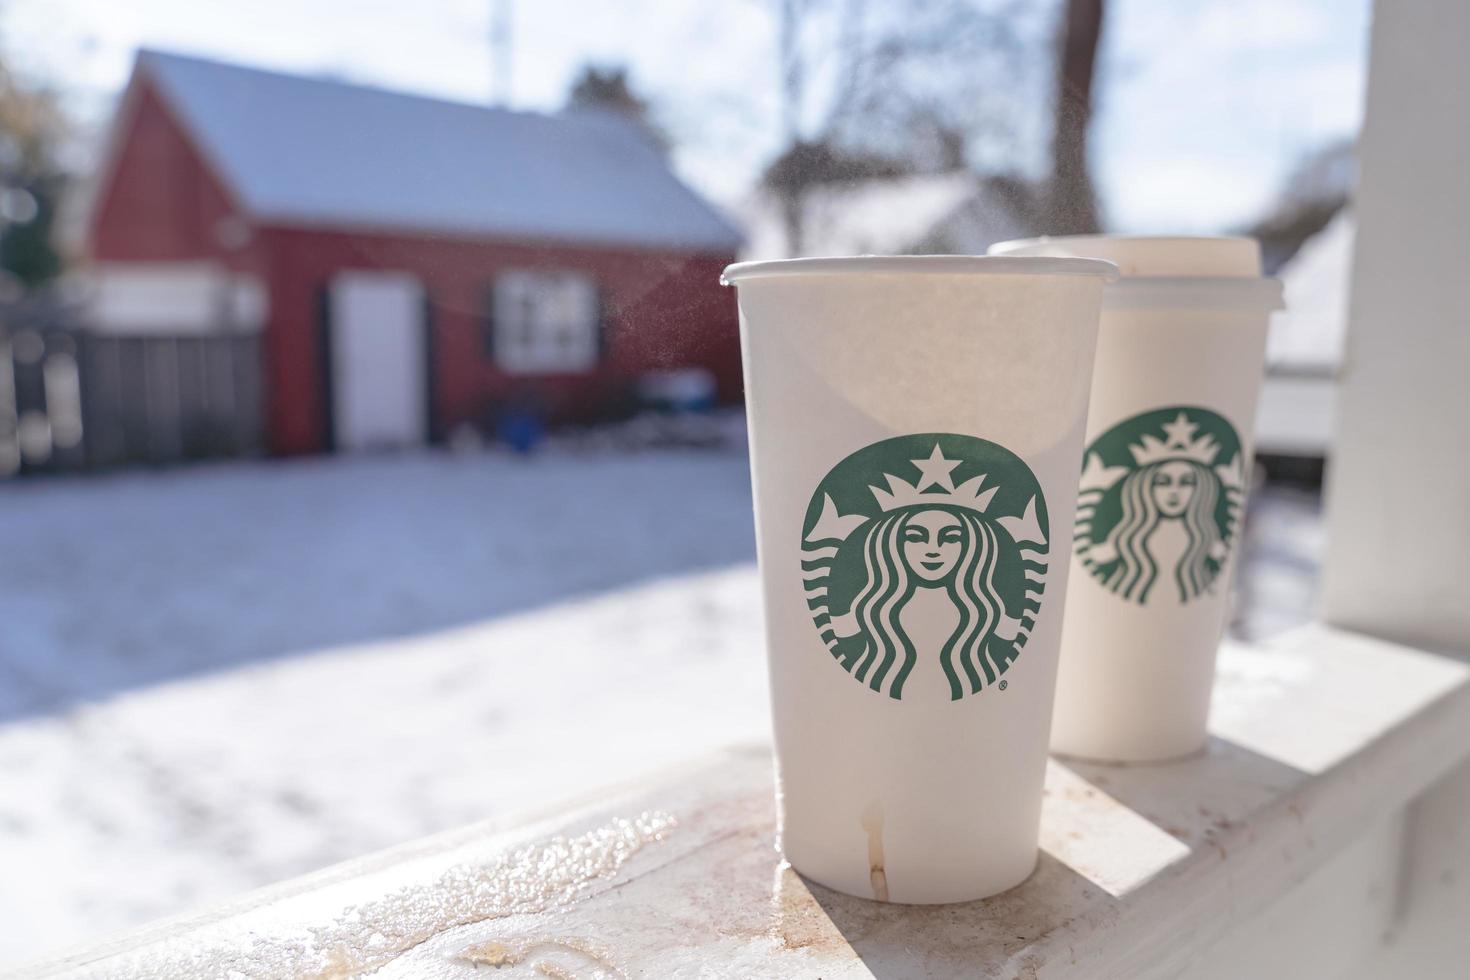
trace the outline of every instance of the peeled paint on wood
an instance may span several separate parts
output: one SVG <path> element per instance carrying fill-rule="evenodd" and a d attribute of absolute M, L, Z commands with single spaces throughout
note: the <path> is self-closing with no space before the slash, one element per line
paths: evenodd
<path fill-rule="evenodd" d="M 1376 867 L 1382 862 L 1332 863 L 1395 816 L 1417 794 L 1470 755 L 1470 668 L 1451 660 L 1314 626 L 1267 648 L 1223 650 L 1213 737 L 1205 754 L 1163 766 L 1117 767 L 1053 760 L 1048 775 L 1039 865 L 1026 884 L 989 900 L 950 906 L 895 906 L 839 895 L 803 880 L 775 852 L 769 750 L 739 749 L 650 785 L 601 794 L 598 803 L 508 832 L 476 826 L 346 864 L 254 895 L 217 912 L 178 920 L 32 970 L 21 977 L 165 977 L 464 978 L 493 967 L 496 977 L 775 977 L 966 976 L 1045 978 L 1194 976 L 1206 951 L 1226 949 L 1256 913 L 1297 892 L 1323 867 Z M 1377 933 L 1359 929 L 1339 942 L 1376 944 Z"/>

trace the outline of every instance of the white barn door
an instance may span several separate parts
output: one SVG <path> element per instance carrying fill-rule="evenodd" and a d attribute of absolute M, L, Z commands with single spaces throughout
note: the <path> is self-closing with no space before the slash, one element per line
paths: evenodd
<path fill-rule="evenodd" d="M 340 451 L 352 452 L 423 444 L 428 438 L 425 292 L 421 283 L 410 274 L 393 272 L 347 272 L 332 279 L 329 302 L 332 422 L 335 447 Z"/>

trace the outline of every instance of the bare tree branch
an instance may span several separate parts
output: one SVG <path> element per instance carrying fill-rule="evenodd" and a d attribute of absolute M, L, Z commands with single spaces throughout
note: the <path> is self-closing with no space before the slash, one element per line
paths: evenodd
<path fill-rule="evenodd" d="M 1035 48 L 1018 30 L 1034 7 L 1023 0 L 886 0 L 881 5 L 862 0 L 775 0 L 778 24 L 781 112 L 786 148 L 765 174 L 764 182 L 780 199 L 789 253 L 802 253 L 802 202 L 807 189 L 817 184 L 889 174 L 944 172 L 970 167 L 973 149 L 982 145 L 993 158 L 1004 145 L 1017 146 L 1032 106 L 1018 94 L 1016 82 L 1032 68 L 1025 54 Z M 808 96 L 820 93 L 826 105 L 812 120 Z"/>

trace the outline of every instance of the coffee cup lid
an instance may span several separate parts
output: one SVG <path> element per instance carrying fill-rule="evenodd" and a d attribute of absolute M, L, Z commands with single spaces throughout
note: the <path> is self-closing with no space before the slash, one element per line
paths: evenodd
<path fill-rule="evenodd" d="M 1256 313 L 1282 309 L 1282 287 L 1278 280 L 1262 277 L 1259 244 L 1255 239 L 1241 236 L 1177 236 L 1079 235 L 1026 239 L 998 243 L 990 248 L 990 254 L 1008 256 L 1084 257 L 1108 260 L 1118 266 L 1122 277 L 1107 289 L 1103 302 L 1106 309 L 1161 309 L 1184 308 Z"/>

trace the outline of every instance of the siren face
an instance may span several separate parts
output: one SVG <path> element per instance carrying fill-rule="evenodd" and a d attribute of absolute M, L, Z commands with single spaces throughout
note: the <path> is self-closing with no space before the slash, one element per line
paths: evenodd
<path fill-rule="evenodd" d="M 949 576 L 959 559 L 964 538 L 960 520 L 957 516 L 944 510 L 935 509 L 916 512 L 909 517 L 903 531 L 903 556 L 911 571 L 922 580 L 937 583 Z"/>
<path fill-rule="evenodd" d="M 1161 464 L 1152 479 L 1152 492 L 1161 516 L 1167 518 L 1178 518 L 1184 515 L 1194 494 L 1198 481 L 1194 468 L 1184 461 L 1173 461 Z"/>

